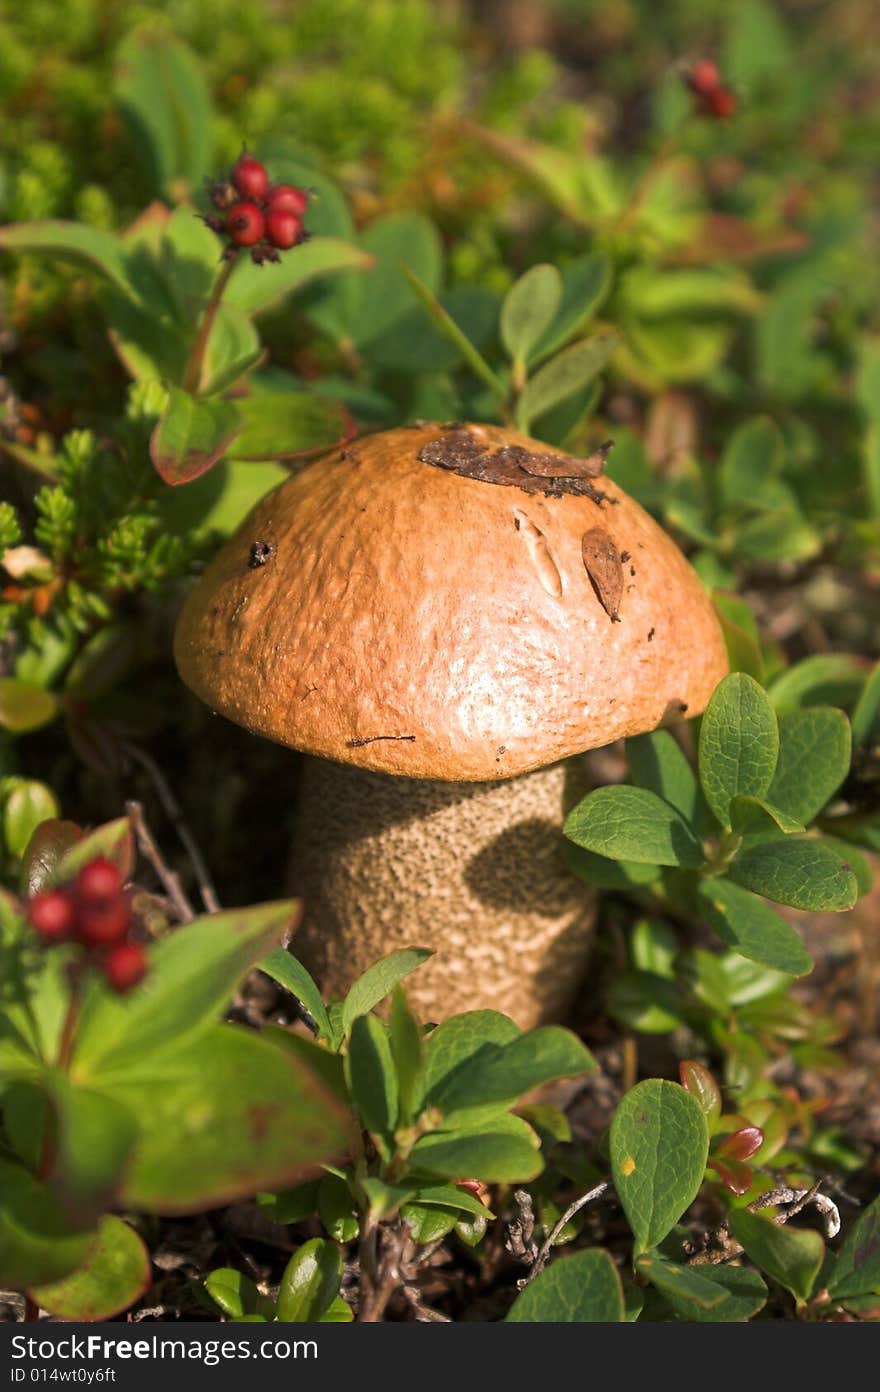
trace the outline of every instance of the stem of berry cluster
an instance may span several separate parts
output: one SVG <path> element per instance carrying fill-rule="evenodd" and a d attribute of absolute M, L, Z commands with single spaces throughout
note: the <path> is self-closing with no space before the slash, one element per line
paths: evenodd
<path fill-rule="evenodd" d="M 207 304 L 183 374 L 182 385 L 183 389 L 191 394 L 196 394 L 200 384 L 205 354 L 213 325 L 224 293 L 231 275 L 237 263 L 238 258 L 237 251 L 224 264 L 218 276 Z"/>
<path fill-rule="evenodd" d="M 57 1067 L 64 1072 L 69 1068 L 72 1055 L 80 1004 L 82 973 L 74 966 L 69 969 L 69 995 L 67 1009 L 62 1028 L 57 1059 Z"/>

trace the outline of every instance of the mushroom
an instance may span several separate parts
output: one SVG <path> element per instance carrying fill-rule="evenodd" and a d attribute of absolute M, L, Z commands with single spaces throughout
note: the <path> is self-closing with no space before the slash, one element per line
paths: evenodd
<path fill-rule="evenodd" d="M 566 871 L 561 860 L 563 813 L 586 789 L 578 754 L 702 710 L 727 666 L 722 635 L 710 601 L 680 550 L 640 506 L 600 474 L 605 453 L 579 460 L 508 429 L 491 426 L 418 425 L 371 435 L 302 469 L 261 501 L 210 565 L 184 605 L 175 636 L 175 657 L 183 681 L 216 711 L 250 730 L 305 753 L 293 863 L 294 889 L 305 897 L 306 914 L 294 948 L 332 998 L 339 997 L 369 964 L 395 948 L 419 943 L 436 953 L 410 980 L 413 1002 L 429 1020 L 488 1005 L 508 1013 L 523 1027 L 564 1016 L 582 976 L 593 929 L 595 893 Z"/>

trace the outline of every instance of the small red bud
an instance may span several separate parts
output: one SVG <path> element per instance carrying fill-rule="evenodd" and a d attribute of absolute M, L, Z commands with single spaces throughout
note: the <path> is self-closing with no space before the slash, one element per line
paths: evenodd
<path fill-rule="evenodd" d="M 289 249 L 296 245 L 302 231 L 302 223 L 299 217 L 287 211 L 270 208 L 266 221 L 266 233 L 269 240 L 274 247 L 283 250 Z"/>
<path fill-rule="evenodd" d="M 102 963 L 104 973 L 111 988 L 116 992 L 124 993 L 139 983 L 143 978 L 147 969 L 146 957 L 142 948 L 134 943 L 119 943 L 108 952 Z"/>
<path fill-rule="evenodd" d="M 302 218 L 306 211 L 309 197 L 308 192 L 304 189 L 296 186 L 286 185 L 279 185 L 272 189 L 268 197 L 268 207 L 270 213 L 274 211 L 289 213 L 298 218 Z"/>
<path fill-rule="evenodd" d="M 760 1148 L 764 1141 L 764 1132 L 760 1127 L 750 1125 L 741 1128 L 727 1136 L 718 1147 L 717 1155 L 726 1159 L 730 1158 L 745 1161 L 754 1155 Z"/>
<path fill-rule="evenodd" d="M 74 888 L 78 899 L 83 904 L 94 903 L 111 899 L 119 894 L 122 886 L 122 879 L 118 868 L 105 857 L 99 856 L 84 866 L 76 877 Z"/>
<path fill-rule="evenodd" d="M 267 196 L 269 188 L 269 178 L 265 166 L 253 156 L 245 152 L 236 163 L 231 173 L 231 180 L 237 191 L 243 198 L 261 201 Z"/>
<path fill-rule="evenodd" d="M 37 895 L 28 904 L 28 917 L 33 930 L 48 942 L 57 942 L 66 939 L 71 933 L 74 922 L 74 908 L 70 896 L 62 890 L 54 890 Z"/>
<path fill-rule="evenodd" d="M 263 237 L 265 230 L 265 218 L 254 202 L 244 201 L 233 205 L 228 214 L 226 222 L 226 230 L 233 243 L 239 246 L 253 246 Z"/>
<path fill-rule="evenodd" d="M 734 115 L 737 107 L 737 100 L 733 90 L 720 86 L 717 90 L 704 94 L 701 98 L 701 107 L 705 114 L 715 119 L 722 120 L 728 119 Z"/>

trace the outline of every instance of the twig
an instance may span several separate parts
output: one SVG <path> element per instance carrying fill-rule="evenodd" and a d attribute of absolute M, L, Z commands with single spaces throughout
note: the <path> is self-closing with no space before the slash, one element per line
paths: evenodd
<path fill-rule="evenodd" d="M 840 1233 L 841 1223 L 838 1206 L 829 1198 L 819 1192 L 821 1181 L 817 1181 L 810 1189 L 794 1189 L 784 1186 L 775 1189 L 761 1195 L 747 1206 L 748 1212 L 756 1212 L 763 1208 L 776 1205 L 785 1205 L 785 1212 L 776 1215 L 773 1221 L 779 1225 L 783 1224 L 811 1204 L 822 1214 L 826 1237 L 832 1239 Z"/>
<path fill-rule="evenodd" d="M 153 781 L 160 801 L 189 857 L 195 873 L 201 899 L 208 913 L 218 912 L 221 906 L 204 860 L 194 838 L 189 830 L 180 807 L 162 770 L 153 758 L 137 745 L 123 740 L 120 746 L 128 755 L 145 768 Z"/>
<path fill-rule="evenodd" d="M 132 824 L 140 850 L 150 862 L 166 890 L 169 899 L 180 921 L 189 922 L 196 916 L 182 887 L 179 876 L 166 865 L 158 848 L 146 824 L 141 803 L 132 800 L 126 802 L 125 807 Z"/>
<path fill-rule="evenodd" d="M 538 1257 L 538 1245 L 534 1238 L 535 1218 L 532 1198 L 529 1192 L 523 1189 L 516 1189 L 513 1196 L 517 1207 L 517 1216 L 507 1224 L 507 1234 L 504 1245 L 515 1258 L 533 1264 Z"/>
<path fill-rule="evenodd" d="M 605 1194 L 610 1187 L 610 1180 L 605 1180 L 571 1203 L 554 1226 L 537 1255 L 533 1268 L 528 1277 L 518 1284 L 523 1288 L 544 1268 L 554 1243 L 569 1221 L 585 1206 Z"/>

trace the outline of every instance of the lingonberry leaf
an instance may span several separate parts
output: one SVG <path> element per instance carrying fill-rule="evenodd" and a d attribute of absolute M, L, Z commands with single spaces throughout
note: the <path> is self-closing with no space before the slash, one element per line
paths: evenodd
<path fill-rule="evenodd" d="M 487 1043 L 431 1090 L 429 1104 L 444 1112 L 446 1126 L 461 1124 L 461 1119 L 474 1109 L 481 1110 L 487 1106 L 510 1105 L 535 1087 L 563 1077 L 574 1076 L 593 1070 L 596 1062 L 575 1034 L 563 1027 L 550 1025 L 534 1029 L 502 1044 Z"/>
<path fill-rule="evenodd" d="M 317 1206 L 321 1221 L 329 1234 L 338 1242 L 348 1242 L 358 1235 L 359 1224 L 351 1191 L 344 1178 L 337 1174 L 326 1174 L 319 1183 L 317 1194 Z"/>
<path fill-rule="evenodd" d="M 255 1283 L 242 1273 L 234 1268 L 219 1268 L 210 1272 L 205 1279 L 205 1290 L 216 1306 L 230 1319 L 239 1320 L 248 1315 L 271 1313 L 271 1303 L 259 1291 Z"/>
<path fill-rule="evenodd" d="M 622 1322 L 624 1318 L 623 1293 L 619 1274 L 609 1254 L 602 1248 L 591 1248 L 555 1261 L 530 1281 L 517 1297 L 506 1318 L 506 1322 L 603 1322 Z"/>
<path fill-rule="evenodd" d="M 447 1080 L 459 1069 L 480 1056 L 481 1051 L 495 1045 L 504 1045 L 519 1037 L 522 1032 L 510 1018 L 494 1011 L 484 1010 L 465 1012 L 452 1016 L 438 1025 L 426 1038 L 420 1094 L 417 1100 L 418 1109 L 428 1104 L 444 1088 Z"/>
<path fill-rule="evenodd" d="M 410 1154 L 410 1164 L 413 1172 L 443 1179 L 454 1179 L 463 1175 L 472 1176 L 487 1183 L 515 1183 L 534 1178 L 544 1169 L 537 1134 L 523 1121 L 515 1116 L 503 1115 L 490 1119 L 478 1130 L 437 1131 L 424 1137 L 417 1142 Z"/>
<path fill-rule="evenodd" d="M 421 1027 L 409 1007 L 402 986 L 396 985 L 392 994 L 390 1021 L 390 1044 L 398 1083 L 400 1124 L 408 1125 L 413 1118 L 414 1103 L 418 1093 L 424 1050 Z"/>
<path fill-rule="evenodd" d="M 705 825 L 706 808 L 701 806 L 702 801 L 698 784 L 693 771 L 679 744 L 667 730 L 656 730 L 628 739 L 625 746 L 631 781 L 638 787 L 649 790 L 676 808 L 689 825 L 696 828 L 698 821 L 703 820 L 702 830 L 705 835 L 712 827 Z"/>
<path fill-rule="evenodd" d="M 679 1074 L 682 1086 L 696 1099 L 705 1117 L 711 1133 L 721 1113 L 722 1103 L 720 1090 L 716 1081 L 712 1074 L 705 1066 L 694 1060 L 683 1060 L 679 1066 Z"/>
<path fill-rule="evenodd" d="M 732 1211 L 729 1222 L 731 1233 L 742 1245 L 749 1258 L 763 1271 L 786 1288 L 799 1303 L 805 1303 L 812 1293 L 815 1281 L 823 1263 L 825 1248 L 822 1238 L 818 1232 L 788 1225 L 778 1225 L 770 1218 L 741 1209 Z"/>
<path fill-rule="evenodd" d="M 51 818 L 42 821 L 35 829 L 27 845 L 22 860 L 20 883 L 22 893 L 34 895 L 50 887 L 57 865 L 66 852 L 83 839 L 84 833 L 75 822 Z"/>
<path fill-rule="evenodd" d="M 343 1034 L 348 1034 L 355 1019 L 359 1016 L 366 1014 L 382 1001 L 404 977 L 414 970 L 432 955 L 431 949 L 413 947 L 394 951 L 371 965 L 351 987 L 342 1005 L 341 1024 Z"/>
<path fill-rule="evenodd" d="M 333 1038 L 332 1027 L 317 984 L 299 960 L 284 948 L 276 948 L 258 964 L 260 969 L 288 991 L 299 1001 L 315 1022 L 319 1037 L 330 1043 Z"/>
<path fill-rule="evenodd" d="M 635 1266 L 638 1273 L 648 1278 L 674 1305 L 680 1312 L 686 1310 L 693 1314 L 698 1310 L 702 1312 L 704 1317 L 724 1304 L 726 1297 L 725 1290 L 707 1280 L 702 1271 L 668 1261 L 657 1252 L 651 1251 L 638 1255 Z"/>
<path fill-rule="evenodd" d="M 664 1259 L 656 1252 L 638 1259 L 637 1270 L 647 1276 L 679 1315 L 690 1322 L 739 1322 L 748 1320 L 765 1305 L 768 1289 L 758 1273 L 744 1267 L 702 1265 L 698 1268 L 678 1265 Z"/>
<path fill-rule="evenodd" d="M 742 1127 L 726 1136 L 719 1146 L 716 1155 L 726 1159 L 746 1160 L 752 1157 L 760 1148 L 764 1140 L 764 1134 L 760 1127 L 750 1125 Z"/>
<path fill-rule="evenodd" d="M 420 1205 L 446 1207 L 481 1218 L 491 1218 L 495 1216 L 490 1209 L 464 1187 L 453 1185 L 439 1185 L 437 1186 L 420 1186 L 415 1197 Z"/>
<path fill-rule="evenodd" d="M 747 1193 L 751 1187 L 754 1180 L 754 1174 L 750 1167 L 743 1162 L 735 1159 L 726 1160 L 714 1156 L 709 1162 L 709 1166 L 729 1191 L 739 1196 Z"/>
<path fill-rule="evenodd" d="M 563 846 L 563 854 L 566 865 L 572 872 L 587 883 L 598 887 L 626 891 L 636 886 L 654 883 L 660 878 L 660 866 L 610 859 L 568 842 Z"/>
<path fill-rule="evenodd" d="M 91 1322 L 107 1320 L 134 1304 L 150 1286 L 152 1275 L 149 1251 L 141 1238 L 127 1222 L 107 1214 L 100 1221 L 96 1240 L 90 1248 L 85 1261 L 69 1275 L 56 1282 L 32 1287 L 29 1294 L 38 1305 L 60 1320 L 79 1322 Z"/>
<path fill-rule="evenodd" d="M 288 1263 L 281 1277 L 276 1310 L 276 1318 L 282 1322 L 302 1322 L 319 1321 L 339 1294 L 342 1278 L 342 1252 L 338 1245 L 324 1239 L 311 1239 L 298 1248 Z"/>
<path fill-rule="evenodd" d="M 615 1187 L 634 1233 L 637 1249 L 646 1250 L 660 1243 L 695 1198 L 702 1181 L 708 1153 L 709 1134 L 706 1118 L 699 1102 L 683 1088 L 666 1080 L 652 1079 L 639 1083 L 625 1095 L 615 1114 L 610 1131 L 610 1152 Z"/>
<path fill-rule="evenodd" d="M 858 746 L 863 746 L 880 737 L 880 663 L 876 663 L 872 669 L 860 694 L 852 715 L 852 740 Z M 880 479 L 880 467 L 878 467 L 878 479 Z"/>
<path fill-rule="evenodd" d="M 386 1027 L 374 1014 L 359 1015 L 352 1023 L 349 1045 L 345 1060 L 345 1071 L 349 1089 L 364 1129 L 380 1136 L 390 1136 L 397 1122 L 398 1110 L 398 1090 L 396 1074 Z"/>
<path fill-rule="evenodd" d="M 781 839 L 750 846 L 739 853 L 728 869 L 728 877 L 738 885 L 777 902 L 801 909 L 842 911 L 852 907 L 858 896 L 858 883 L 851 869 L 844 868 L 841 857 L 817 839 L 798 837 L 786 837 Z"/>
<path fill-rule="evenodd" d="M 772 782 L 767 791 L 767 801 L 807 825 L 821 812 L 850 771 L 851 739 L 849 723 L 843 711 L 823 706 L 812 706 L 788 712 L 779 719 L 780 748 L 778 761 Z"/>
<path fill-rule="evenodd" d="M 46 784 L 31 778 L 12 777 L 0 781 L 0 809 L 2 813 L 2 833 L 7 851 L 13 857 L 24 856 L 33 837 L 41 825 L 58 817 L 59 807 L 53 792 Z"/>
<path fill-rule="evenodd" d="M 208 471 L 223 455 L 242 427 L 238 412 L 233 403 L 217 400 L 199 400 L 182 390 L 174 387 L 169 390 L 168 403 L 153 432 L 150 443 L 150 455 L 156 470 L 165 483 L 176 486 L 192 481 Z"/>
<path fill-rule="evenodd" d="M 0 726 L 14 734 L 23 734 L 39 728 L 51 722 L 59 712 L 59 704 L 56 697 L 36 684 L 11 677 L 0 677 Z"/>
<path fill-rule="evenodd" d="M 768 696 L 779 717 L 798 708 L 818 705 L 849 708 L 857 699 L 864 685 L 864 668 L 857 658 L 844 654 L 822 654 L 808 657 L 788 668 L 773 679 L 768 688 Z"/>
<path fill-rule="evenodd" d="M 109 860 L 116 866 L 125 881 L 133 874 L 135 856 L 133 831 L 130 820 L 127 816 L 106 823 L 79 838 L 67 848 L 53 866 L 51 884 L 61 885 L 71 881 L 85 865 L 99 857 Z"/>
<path fill-rule="evenodd" d="M 505 297 L 501 310 L 500 329 L 502 343 L 511 359 L 516 363 L 524 366 L 535 347 L 557 315 L 562 296 L 562 279 L 555 266 L 547 264 L 536 264 L 515 282 Z"/>
<path fill-rule="evenodd" d="M 744 837 L 802 833 L 806 829 L 804 824 L 772 802 L 769 796 L 765 799 L 745 794 L 736 794 L 731 800 L 729 810 L 731 829 Z"/>
<path fill-rule="evenodd" d="M 546 362 L 528 382 L 518 401 L 516 412 L 517 427 L 527 432 L 533 420 L 547 412 L 590 383 L 606 365 L 620 342 L 619 335 L 611 330 L 604 330 L 590 337 L 574 343 Z"/>
<path fill-rule="evenodd" d="M 41 1082 L 51 1107 L 55 1162 L 45 1176 L 63 1211 L 80 1223 L 97 1220 L 104 1211 L 113 1205 L 121 1189 L 122 1177 L 136 1141 L 138 1127 L 136 1118 L 125 1104 L 108 1097 L 96 1090 L 75 1085 L 64 1073 L 48 1069 Z"/>
<path fill-rule="evenodd" d="M 859 1217 L 848 1233 L 845 1241 L 838 1255 L 829 1284 L 829 1292 L 836 1299 L 877 1292 L 880 1287 L 880 1198 L 876 1198 Z"/>
<path fill-rule="evenodd" d="M 468 366 L 489 388 L 498 401 L 506 403 L 508 394 L 506 385 L 496 374 L 450 313 L 444 308 L 432 291 L 405 263 L 400 266 L 406 278 L 434 325 L 454 347 Z"/>
<path fill-rule="evenodd" d="M 768 791 L 776 765 L 779 740 L 776 716 L 763 690 L 754 679 L 742 673 L 734 673 L 724 679 L 716 688 L 702 719 L 699 742 L 699 768 L 701 785 L 710 808 L 723 827 L 730 828 L 730 802 L 736 794 L 745 794 L 760 798 Z"/>
<path fill-rule="evenodd" d="M 589 794 L 566 816 L 564 834 L 578 845 L 597 854 L 616 859 L 655 865 L 697 867 L 703 863 L 703 852 L 692 830 L 675 808 L 647 789 L 619 785 L 600 788 Z"/>
<path fill-rule="evenodd" d="M 796 976 L 804 975 L 812 969 L 813 961 L 796 931 L 759 896 L 762 890 L 754 894 L 732 882 L 733 875 L 729 878 L 713 876 L 702 880 L 697 889 L 700 907 L 712 927 L 725 944 L 744 957 L 763 965 Z"/>

